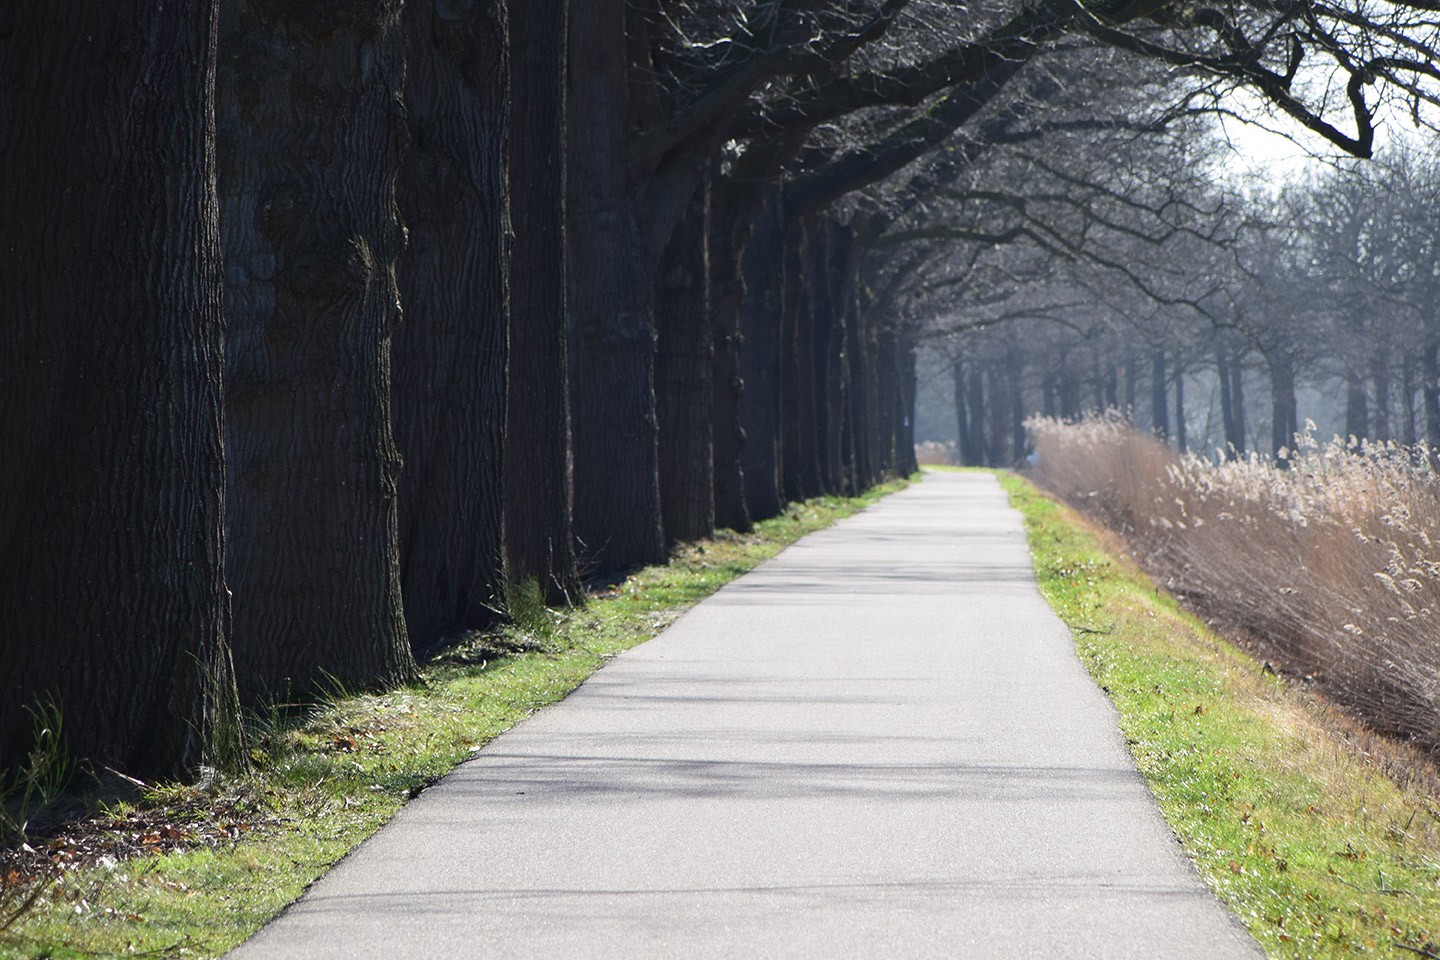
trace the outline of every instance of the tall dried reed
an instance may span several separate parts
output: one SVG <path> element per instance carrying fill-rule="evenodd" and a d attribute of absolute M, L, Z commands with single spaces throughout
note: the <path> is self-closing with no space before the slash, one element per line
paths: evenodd
<path fill-rule="evenodd" d="M 1317 443 L 1308 433 L 1300 435 L 1284 470 L 1256 457 L 1215 462 L 1193 455 L 1181 456 L 1116 418 L 1096 418 L 1073 424 L 1037 417 L 1026 424 L 1036 443 L 1035 476 L 1044 486 L 1122 535 L 1147 571 L 1191 607 L 1288 674 L 1313 682 L 1321 693 L 1382 732 L 1404 738 L 1433 753 L 1440 752 L 1440 480 L 1430 468 L 1427 452 L 1391 444 Z"/>

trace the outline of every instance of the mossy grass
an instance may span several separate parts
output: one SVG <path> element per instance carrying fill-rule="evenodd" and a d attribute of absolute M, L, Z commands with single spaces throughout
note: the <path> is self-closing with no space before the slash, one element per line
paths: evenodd
<path fill-rule="evenodd" d="M 102 859 L 48 880 L 43 896 L 0 934 L 0 957 L 218 956 L 244 940 L 415 795 L 485 743 L 537 710 L 564 697 L 611 657 L 656 635 L 690 606 L 805 535 L 858 511 L 906 484 L 898 480 L 852 498 L 822 498 L 791 506 L 782 516 L 762 522 L 751 534 L 728 533 L 677 549 L 668 565 L 646 568 L 568 612 L 548 610 L 536 602 L 537 592 L 520 585 L 505 600 L 517 613 L 512 625 L 492 635 L 470 637 L 431 661 L 418 685 L 382 693 L 348 696 L 310 707 L 276 711 L 258 721 L 249 754 L 253 770 L 243 778 L 217 778 L 203 786 L 153 787 L 141 800 L 105 811 L 110 820 L 144 822 L 144 834 L 129 844 L 175 847 L 152 855 Z M 208 838 L 204 845 L 183 842 L 191 834 Z"/>
<path fill-rule="evenodd" d="M 1209 630 L 1151 582 L 1110 537 L 1013 474 L 999 475 L 1013 505 L 1023 513 L 1041 591 L 1073 632 L 1081 660 L 1116 705 L 1124 735 L 1170 826 L 1210 887 L 1238 915 L 1273 958 L 1440 956 L 1440 807 L 1426 787 L 1401 783 L 1344 739 L 1345 722 L 1317 697 L 1282 680 Z"/>

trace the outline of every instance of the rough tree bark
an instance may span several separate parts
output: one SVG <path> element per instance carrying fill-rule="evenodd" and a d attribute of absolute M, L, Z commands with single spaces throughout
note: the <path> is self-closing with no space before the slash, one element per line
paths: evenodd
<path fill-rule="evenodd" d="M 740 250 L 728 246 L 727 230 L 721 225 L 712 226 L 711 284 L 712 388 L 712 468 L 716 526 L 747 533 L 754 526 L 746 504 L 743 459 L 747 440 L 742 421 L 745 386 L 741 368 L 742 334 L 740 322 L 745 286 L 740 264 Z M 727 253 L 716 254 L 715 246 L 727 243 Z"/>
<path fill-rule="evenodd" d="M 710 188 L 707 181 L 698 188 L 685 217 L 675 231 L 663 257 L 657 285 L 655 309 L 658 342 L 655 366 L 656 411 L 659 422 L 659 476 L 665 534 L 670 544 L 709 537 L 715 526 L 712 432 L 712 339 L 709 287 Z"/>
<path fill-rule="evenodd" d="M 1272 420 L 1272 451 L 1278 466 L 1287 468 L 1298 428 L 1295 388 L 1295 371 L 1293 358 L 1285 350 L 1273 350 L 1268 358 L 1271 378 Z"/>
<path fill-rule="evenodd" d="M 399 485 L 400 571 L 406 622 L 412 646 L 422 650 L 451 635 L 492 625 L 503 598 L 502 454 L 506 402 L 507 289 L 505 140 L 508 81 L 505 4 L 501 0 L 485 0 L 471 5 L 408 3 L 402 15 L 406 40 L 405 101 L 409 141 L 398 179 L 398 202 L 410 238 L 398 264 L 404 318 L 394 338 L 394 412 L 396 444 L 405 462 Z"/>
<path fill-rule="evenodd" d="M 566 309 L 567 260 L 566 237 L 566 83 L 568 0 L 529 0 L 522 14 L 510 18 L 511 62 L 512 89 L 525 91 L 510 100 L 509 196 L 514 235 L 510 264 L 509 361 L 505 458 L 504 531 L 509 578 L 516 583 L 536 581 L 551 604 L 580 599 L 573 541 Z"/>
<path fill-rule="evenodd" d="M 1169 427 L 1167 385 L 1167 358 L 1164 349 L 1154 349 L 1152 354 L 1151 402 L 1152 410 L 1152 430 L 1154 435 L 1162 441 L 1168 441 L 1170 432 Z"/>
<path fill-rule="evenodd" d="M 1175 382 L 1174 397 L 1174 407 L 1175 437 L 1176 447 L 1179 452 L 1184 453 L 1188 451 L 1188 444 L 1184 382 L 1184 370 L 1177 364 L 1174 373 Z"/>
<path fill-rule="evenodd" d="M 814 350 L 815 334 L 814 299 L 810 266 L 824 242 L 812 223 L 792 219 L 785 228 L 783 313 L 781 332 L 781 432 L 783 492 L 786 500 L 798 501 L 817 496 L 821 493 L 820 479 Z"/>
<path fill-rule="evenodd" d="M 903 329 L 898 335 L 897 364 L 897 394 L 899 412 L 896 442 L 897 472 L 902 476 L 908 476 L 918 471 L 919 467 L 915 451 L 914 424 L 917 390 L 916 348 L 912 332 Z"/>
<path fill-rule="evenodd" d="M 355 5 L 284 5 L 262 0 L 225 0 L 221 12 L 219 106 L 221 223 L 226 268 L 228 521 L 227 573 L 234 596 L 234 648 L 241 694 L 246 702 L 335 686 L 372 687 L 409 677 L 414 669 L 401 608 L 396 503 L 400 466 L 391 428 L 391 334 L 400 318 L 395 266 L 404 238 L 393 195 L 403 129 L 398 104 L 404 72 L 399 0 L 377 0 Z"/>
<path fill-rule="evenodd" d="M 573 297 L 571 311 L 575 329 L 573 428 L 575 532 L 586 562 L 602 575 L 662 560 L 666 557 L 659 492 L 657 424 L 654 405 L 654 349 L 653 296 L 656 264 L 644 241 L 628 163 L 627 49 L 625 0 L 592 0 L 572 7 L 570 24 L 569 221 Z"/>
<path fill-rule="evenodd" d="M 847 451 L 852 470 L 847 492 L 851 495 L 859 494 L 874 484 L 876 480 L 870 443 L 870 415 L 871 401 L 870 370 L 873 363 L 873 356 L 861 303 L 860 284 L 852 284 L 847 302 L 847 355 L 849 386 L 847 397 L 846 436 Z"/>
<path fill-rule="evenodd" d="M 1231 368 L 1228 349 L 1223 345 L 1217 345 L 1215 355 L 1223 429 L 1227 448 L 1225 453 L 1226 459 L 1235 459 L 1241 450 L 1233 444 L 1235 429 Z"/>
<path fill-rule="evenodd" d="M 1432 461 L 1440 457 L 1440 337 L 1432 333 L 1427 339 L 1422 349 L 1421 368 L 1423 381 L 1422 398 L 1424 409 L 1425 439 L 1431 450 Z"/>
<path fill-rule="evenodd" d="M 0 11 L 0 316 L 0 437 L 0 771 L 15 764 L 32 744 L 29 709 L 49 701 L 62 715 L 67 755 L 145 776 L 177 774 L 201 761 L 217 706 L 234 705 L 226 640 L 228 603 L 223 576 L 222 317 L 214 129 L 215 4 L 166 5 L 119 0 L 58 10 L 34 2 Z"/>
<path fill-rule="evenodd" d="M 1364 377 L 1358 370 L 1347 368 L 1346 377 L 1346 402 L 1345 429 L 1347 436 L 1362 440 L 1368 436 L 1370 419 L 1369 406 Z"/>
<path fill-rule="evenodd" d="M 746 286 L 742 310 L 741 370 L 745 386 L 741 411 L 745 437 L 742 460 L 747 511 L 756 522 L 778 515 L 785 505 L 781 492 L 782 461 L 780 356 L 785 283 L 784 270 L 785 227 L 782 206 L 777 196 L 768 202 L 742 258 Z"/>

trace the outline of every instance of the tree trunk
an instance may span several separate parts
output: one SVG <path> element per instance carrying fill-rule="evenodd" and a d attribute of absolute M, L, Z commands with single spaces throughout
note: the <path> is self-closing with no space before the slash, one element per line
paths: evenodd
<path fill-rule="evenodd" d="M 1415 385 L 1419 358 L 1412 354 L 1408 354 L 1401 360 L 1401 386 L 1402 442 L 1407 446 L 1414 446 L 1419 439 L 1415 403 Z"/>
<path fill-rule="evenodd" d="M 754 526 L 746 504 L 743 459 L 747 438 L 743 423 L 744 382 L 741 366 L 742 341 L 741 318 L 746 289 L 742 263 L 744 250 L 749 241 L 758 213 L 735 196 L 735 188 L 725 180 L 717 178 L 712 194 L 710 253 L 710 327 L 712 339 L 712 468 L 716 526 L 747 533 Z"/>
<path fill-rule="evenodd" d="M 1286 354 L 1278 351 L 1270 357 L 1270 368 L 1272 383 L 1272 448 L 1278 467 L 1287 468 L 1293 453 L 1295 436 L 1298 431 L 1293 360 Z"/>
<path fill-rule="evenodd" d="M 781 492 L 781 400 L 780 367 L 784 288 L 784 220 L 778 196 L 767 204 L 742 258 L 746 287 L 742 309 L 741 371 L 745 386 L 741 411 L 745 441 L 741 450 L 747 509 L 752 519 L 758 521 L 778 515 L 785 507 Z"/>
<path fill-rule="evenodd" d="M 1175 372 L 1175 400 L 1174 404 L 1175 424 L 1175 437 L 1177 450 L 1182 453 L 1188 452 L 1188 446 L 1184 381 L 1184 371 L 1177 365 Z"/>
<path fill-rule="evenodd" d="M 989 409 L 987 447 L 987 460 L 990 466 L 1005 466 L 1011 462 L 1008 447 L 1010 433 L 1008 419 L 1010 408 L 1007 397 L 1007 392 L 1003 385 L 1004 373 L 998 364 L 992 364 L 988 371 L 990 404 Z"/>
<path fill-rule="evenodd" d="M 361 7 L 277 5 L 256 0 L 231 0 L 222 5 L 219 86 L 220 177 L 228 330 L 228 574 L 234 597 L 234 649 L 242 698 L 248 702 L 329 688 L 378 686 L 409 677 L 415 670 L 401 613 L 395 495 L 401 466 L 390 426 L 391 334 L 400 319 L 395 267 L 404 237 L 394 204 L 401 122 L 397 108 L 404 71 L 398 0 L 381 0 Z"/>
<path fill-rule="evenodd" d="M 1248 434 L 1246 404 L 1244 385 L 1244 368 L 1240 351 L 1233 352 L 1230 365 L 1232 409 L 1234 424 L 1234 433 L 1226 438 L 1238 456 L 1244 456 L 1248 447 Z"/>
<path fill-rule="evenodd" d="M 1373 416 L 1374 428 L 1372 435 L 1374 439 L 1384 441 L 1393 439 L 1391 400 L 1391 366 L 1388 354 L 1388 348 L 1383 344 L 1377 346 L 1372 355 L 1370 377 L 1374 392 L 1374 409 Z"/>
<path fill-rule="evenodd" d="M 1025 461 L 1027 442 L 1026 430 L 1024 425 L 1025 417 L 1023 394 L 1023 358 L 1018 348 L 1012 347 L 1007 351 L 1007 365 L 1010 412 L 1012 465 L 1021 465 Z M 1113 376 L 1113 365 L 1111 371 Z"/>
<path fill-rule="evenodd" d="M 1152 352 L 1152 430 L 1155 436 L 1164 442 L 1169 440 L 1169 429 L 1167 387 L 1167 360 L 1164 350 L 1157 349 Z"/>
<path fill-rule="evenodd" d="M 845 490 L 847 472 L 844 451 L 844 415 L 848 385 L 848 373 L 845 362 L 846 320 L 844 301 L 855 265 L 852 260 L 856 245 L 853 231 L 842 225 L 826 221 L 819 226 L 826 239 L 822 253 L 814 262 L 816 337 L 815 341 L 818 454 L 821 487 L 825 493 L 838 494 Z"/>
<path fill-rule="evenodd" d="M 1425 440 L 1430 449 L 1433 464 L 1440 456 L 1440 336 L 1431 334 L 1427 339 L 1422 350 L 1421 367 L 1423 380 L 1422 395 L 1425 425 Z"/>
<path fill-rule="evenodd" d="M 806 500 L 821 494 L 816 400 L 815 323 L 811 273 L 808 267 L 812 259 L 812 250 L 820 241 L 817 230 L 806 221 L 791 221 L 786 228 L 785 257 L 785 287 L 781 341 L 782 478 L 784 497 L 790 501 Z"/>
<path fill-rule="evenodd" d="M 1103 402 L 1102 411 L 1115 411 L 1120 409 L 1119 390 L 1119 373 L 1113 358 L 1107 358 L 1103 375 L 1104 379 Z"/>
<path fill-rule="evenodd" d="M 967 465 L 978 466 L 990 466 L 985 437 L 988 407 L 984 383 L 985 370 L 983 366 L 977 368 L 973 363 L 967 377 L 969 420 L 968 430 L 969 436 L 968 446 L 970 459 Z"/>
<path fill-rule="evenodd" d="M 899 408 L 899 418 L 896 442 L 897 469 L 901 476 L 910 476 L 919 470 L 915 448 L 914 425 L 917 391 L 916 350 L 912 335 L 907 331 L 899 333 L 897 355 L 898 366 L 897 377 Z"/>
<path fill-rule="evenodd" d="M 504 459 L 504 529 L 508 577 L 513 584 L 537 582 L 548 602 L 557 604 L 581 599 L 573 544 L 567 337 L 566 160 L 566 83 L 568 0 L 529 0 L 522 14 L 510 18 L 510 50 L 521 52 L 510 60 L 511 88 L 524 94 L 510 97 L 509 194 L 514 235 L 510 258 L 509 362 Z"/>
<path fill-rule="evenodd" d="M 1369 434 L 1369 417 L 1368 400 L 1364 379 L 1357 370 L 1348 369 L 1346 376 L 1346 411 L 1345 428 L 1347 436 L 1356 440 L 1364 440 Z"/>
<path fill-rule="evenodd" d="M 1216 347 L 1216 364 L 1223 429 L 1227 447 L 1225 454 L 1226 459 L 1235 459 L 1238 451 L 1233 447 L 1231 439 L 1234 435 L 1234 413 L 1231 386 L 1231 375 L 1227 349 L 1223 345 Z"/>
<path fill-rule="evenodd" d="M 709 277 L 710 189 L 707 181 L 697 190 L 685 217 L 673 235 L 661 263 L 656 295 L 657 346 L 656 365 L 656 406 L 659 423 L 659 475 L 665 533 L 670 543 L 699 540 L 712 534 L 715 524 L 711 404 L 712 338 L 708 283 Z"/>
<path fill-rule="evenodd" d="M 975 461 L 970 426 L 971 410 L 968 393 L 969 387 L 966 364 L 962 355 L 958 353 L 953 359 L 951 368 L 954 403 L 957 427 L 957 437 L 956 450 L 959 463 L 966 466 L 975 466 Z"/>
<path fill-rule="evenodd" d="M 1133 424 L 1136 420 L 1136 411 L 1138 400 L 1139 368 L 1139 359 L 1133 348 L 1127 346 L 1124 358 L 1124 416 Z"/>
<path fill-rule="evenodd" d="M 398 270 L 404 318 L 394 338 L 394 415 L 397 446 L 405 463 L 398 488 L 402 596 L 410 639 L 416 650 L 429 647 L 444 637 L 493 624 L 504 595 L 502 492 L 506 386 L 507 284 L 505 151 L 508 80 L 505 9 L 502 0 L 485 0 L 464 8 L 422 3 L 406 4 L 402 18 L 407 40 L 405 100 L 410 142 L 398 180 L 398 202 L 410 236 Z"/>
<path fill-rule="evenodd" d="M 849 384 L 847 393 L 846 440 L 850 473 L 847 493 L 853 496 L 862 492 L 875 483 L 872 459 L 870 448 L 869 409 L 870 402 L 867 374 L 871 361 L 871 354 L 864 326 L 864 314 L 860 307 L 861 298 L 858 282 L 852 282 L 847 299 L 846 350 Z"/>
<path fill-rule="evenodd" d="M 898 343 L 892 316 L 881 317 L 878 326 L 876 344 L 876 430 L 874 446 L 879 455 L 878 461 L 884 477 L 899 474 L 900 410 Z"/>
<path fill-rule="evenodd" d="M 658 433 L 653 386 L 655 337 L 652 305 L 657 265 L 643 239 L 627 165 L 628 147 L 625 0 L 591 0 L 571 7 L 569 221 L 572 311 L 575 330 L 573 429 L 575 531 L 584 560 L 599 574 L 609 574 L 666 559 L 658 479 Z"/>
<path fill-rule="evenodd" d="M 205 758 L 221 707 L 234 720 L 227 636 L 228 601 L 223 575 L 222 312 L 214 148 L 215 5 L 205 2 L 169 6 L 121 1 L 59 9 L 36 3 L 12 5 L 0 18 L 0 316 L 0 433 L 6 446 L 0 465 L 0 775 L 34 746 L 28 708 L 52 704 L 64 723 L 63 755 L 149 777 L 182 773 Z"/>

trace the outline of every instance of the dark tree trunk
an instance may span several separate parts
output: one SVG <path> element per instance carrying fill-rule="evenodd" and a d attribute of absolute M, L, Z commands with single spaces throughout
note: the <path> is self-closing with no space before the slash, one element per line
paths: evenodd
<path fill-rule="evenodd" d="M 899 366 L 897 337 L 893 326 L 895 319 L 887 315 L 881 319 L 877 329 L 876 350 L 876 430 L 874 447 L 878 451 L 880 467 L 884 476 L 896 476 L 900 471 L 898 445 L 900 441 L 900 419 L 901 405 L 899 385 Z"/>
<path fill-rule="evenodd" d="M 1152 409 L 1152 430 L 1155 436 L 1163 441 L 1169 441 L 1169 431 L 1167 387 L 1167 360 L 1164 350 L 1157 349 L 1152 352 L 1152 379 L 1151 383 Z"/>
<path fill-rule="evenodd" d="M 529 0 L 521 14 L 510 18 L 511 85 L 525 95 L 510 97 L 509 194 L 514 237 L 510 258 L 509 365 L 504 462 L 504 528 L 508 577 L 514 584 L 537 582 L 551 604 L 580 599 L 573 543 L 570 455 L 570 416 L 566 330 L 566 83 L 568 0 Z"/>
<path fill-rule="evenodd" d="M 1013 347 L 1007 352 L 1008 361 L 1007 366 L 1010 413 L 1012 460 L 1012 465 L 1021 465 L 1025 459 L 1027 451 L 1027 443 L 1023 394 L 1023 376 L 1024 362 L 1020 351 Z"/>
<path fill-rule="evenodd" d="M 1004 466 L 1011 462 L 1008 444 L 1010 433 L 1008 418 L 1010 411 L 1006 390 L 1004 386 L 1005 373 L 998 364 L 992 364 L 988 371 L 990 403 L 989 407 L 987 448 L 987 460 L 990 466 Z"/>
<path fill-rule="evenodd" d="M 13 5 L 0 14 L 0 325 L 0 675 L 0 775 L 32 747 L 29 709 L 50 702 L 63 717 L 65 755 L 149 777 L 180 773 L 204 759 L 218 707 L 234 707 L 226 639 L 228 604 L 223 574 L 222 333 L 220 259 L 214 172 L 214 3 L 159 5 L 124 1 L 56 9 L 35 3 Z"/>
<path fill-rule="evenodd" d="M 391 428 L 391 334 L 400 319 L 395 267 L 404 238 L 393 195 L 402 133 L 398 104 L 404 68 L 398 1 L 382 0 L 361 7 L 294 5 L 235 0 L 221 6 L 220 169 L 228 331 L 227 454 L 229 463 L 227 564 L 234 601 L 234 649 L 242 698 L 247 701 L 332 687 L 372 687 L 410 677 L 414 669 L 402 614 L 398 564 L 396 500 L 400 463 Z"/>
<path fill-rule="evenodd" d="M 1176 447 L 1180 453 L 1188 452 L 1188 446 L 1184 381 L 1184 371 L 1177 366 L 1175 370 L 1175 395 L 1174 399 L 1175 433 Z"/>
<path fill-rule="evenodd" d="M 1427 339 L 1422 350 L 1421 363 L 1421 371 L 1423 380 L 1422 393 L 1425 427 L 1425 440 L 1431 451 L 1432 463 L 1440 458 L 1440 338 L 1432 334 Z"/>
<path fill-rule="evenodd" d="M 1374 392 L 1373 438 L 1382 441 L 1393 439 L 1391 399 L 1391 367 L 1387 347 L 1379 345 L 1372 354 L 1370 376 Z"/>
<path fill-rule="evenodd" d="M 1244 385 L 1244 368 L 1241 355 L 1237 350 L 1232 356 L 1230 365 L 1232 409 L 1234 432 L 1226 438 L 1237 454 L 1243 457 L 1248 447 L 1248 434 L 1246 404 Z"/>
<path fill-rule="evenodd" d="M 705 182 L 696 192 L 685 217 L 673 235 L 661 263 L 656 294 L 657 351 L 656 362 L 656 406 L 659 423 L 659 475 L 665 534 L 671 544 L 709 537 L 715 526 L 712 435 L 711 380 L 713 356 L 709 283 L 710 188 Z"/>
<path fill-rule="evenodd" d="M 970 466 L 976 465 L 971 432 L 970 419 L 972 414 L 969 396 L 969 378 L 964 358 L 958 354 L 952 361 L 952 380 L 957 429 L 957 457 L 961 465 Z"/>
<path fill-rule="evenodd" d="M 1133 348 L 1127 347 L 1124 358 L 1124 414 L 1128 421 L 1135 422 L 1138 397 L 1139 371 L 1139 359 Z"/>
<path fill-rule="evenodd" d="M 984 387 L 984 366 L 977 367 L 973 364 L 967 375 L 967 404 L 969 409 L 968 442 L 969 459 L 966 465 L 977 466 L 989 466 L 985 436 L 985 425 L 987 418 L 987 400 Z"/>
<path fill-rule="evenodd" d="M 1364 379 L 1358 371 L 1351 369 L 1346 373 L 1346 406 L 1345 429 L 1348 437 L 1362 440 L 1367 437 L 1369 430 L 1369 415 L 1368 400 Z"/>
<path fill-rule="evenodd" d="M 1055 378 L 1052 371 L 1047 371 L 1042 380 L 1042 407 L 1044 416 L 1054 418 L 1057 414 L 1056 399 Z"/>
<path fill-rule="evenodd" d="M 781 485 L 782 430 L 780 368 L 784 289 L 784 221 L 778 196 L 767 204 L 743 257 L 746 290 L 742 307 L 741 371 L 745 386 L 741 411 L 745 441 L 741 451 L 747 510 L 754 521 L 777 516 L 784 508 Z"/>
<path fill-rule="evenodd" d="M 1244 456 L 1247 446 L 1243 370 L 1239 354 L 1223 345 L 1217 349 L 1217 367 L 1220 383 L 1220 395 L 1226 444 L 1226 456 L 1232 459 Z"/>
<path fill-rule="evenodd" d="M 1401 361 L 1401 388 L 1402 442 L 1408 446 L 1414 446 L 1419 439 L 1419 435 L 1415 404 L 1415 387 L 1419 357 L 1408 353 Z"/>
<path fill-rule="evenodd" d="M 1119 375 L 1117 367 L 1112 358 L 1107 358 L 1103 374 L 1104 384 L 1102 410 L 1113 411 L 1120 409 L 1119 390 Z"/>
<path fill-rule="evenodd" d="M 712 193 L 710 252 L 710 291 L 712 351 L 712 468 L 716 526 L 744 532 L 753 528 L 752 520 L 745 501 L 744 448 L 747 441 L 742 414 L 745 386 L 741 365 L 742 341 L 741 318 L 746 288 L 741 260 L 758 215 L 758 199 L 747 190 L 738 198 L 734 186 L 718 179 Z"/>
<path fill-rule="evenodd" d="M 1231 370 L 1227 349 L 1223 346 L 1217 346 L 1216 351 L 1217 374 L 1223 429 L 1227 447 L 1225 454 L 1226 459 L 1235 459 L 1238 453 L 1238 448 L 1234 447 L 1232 439 L 1235 433 L 1234 413 L 1231 380 Z"/>
<path fill-rule="evenodd" d="M 815 343 L 818 458 L 820 469 L 820 485 L 825 493 L 842 493 L 846 485 L 846 462 L 844 452 L 844 415 L 848 385 L 848 373 L 845 362 L 846 320 L 844 301 L 854 266 L 853 255 L 856 248 L 853 231 L 839 224 L 824 222 L 819 226 L 826 239 L 821 255 L 814 260 Z"/>
<path fill-rule="evenodd" d="M 847 395 L 846 434 L 847 453 L 850 473 L 847 491 L 850 495 L 861 493 L 876 481 L 870 448 L 868 369 L 871 363 L 871 354 L 864 326 L 864 314 L 860 307 L 859 283 L 851 283 L 847 299 L 846 350 L 849 384 Z"/>
<path fill-rule="evenodd" d="M 643 239 L 628 167 L 627 48 L 625 0 L 592 0 L 572 6 L 570 27 L 569 214 L 572 314 L 575 329 L 574 390 L 572 409 L 574 472 L 574 526 L 584 560 L 598 573 L 607 574 L 666 559 L 658 480 L 658 435 L 653 386 L 655 338 L 652 304 L 657 264 Z"/>
<path fill-rule="evenodd" d="M 504 597 L 502 493 L 506 386 L 507 284 L 505 150 L 508 85 L 505 9 L 501 0 L 484 0 L 462 9 L 423 3 L 406 4 L 402 18 L 407 40 L 405 102 L 410 141 L 398 182 L 398 203 L 410 235 L 398 271 L 404 318 L 394 338 L 394 411 L 396 443 L 404 462 L 399 489 L 401 585 L 408 632 L 415 649 L 427 648 L 446 636 L 491 625 Z"/>
<path fill-rule="evenodd" d="M 898 338 L 897 360 L 898 364 L 897 379 L 899 406 L 899 413 L 896 446 L 897 469 L 901 476 L 910 476 L 919 470 L 915 447 L 914 424 L 917 390 L 916 349 L 912 336 L 907 332 L 901 332 Z"/>
<path fill-rule="evenodd" d="M 817 423 L 814 302 L 809 264 L 813 257 L 813 248 L 822 241 L 812 223 L 791 220 L 786 229 L 785 258 L 785 286 L 781 340 L 782 475 L 784 497 L 790 501 L 798 501 L 817 496 L 821 493 Z"/>
<path fill-rule="evenodd" d="M 1066 420 L 1077 420 L 1081 414 L 1080 405 L 1081 385 L 1068 365 L 1061 370 L 1058 393 L 1059 407 L 1060 416 Z"/>
<path fill-rule="evenodd" d="M 870 294 L 857 283 L 856 287 L 855 310 L 856 323 L 854 340 L 859 351 L 852 361 L 852 382 L 859 385 L 856 395 L 857 421 L 855 427 L 857 435 L 857 461 L 863 462 L 863 489 L 882 481 L 885 473 L 884 454 L 880 447 L 880 402 L 878 333 L 875 328 L 876 319 Z"/>
<path fill-rule="evenodd" d="M 1272 384 L 1272 448 L 1277 464 L 1283 468 L 1288 467 L 1293 451 L 1295 436 L 1298 431 L 1295 389 L 1295 373 L 1292 357 L 1278 350 L 1269 358 Z"/>

